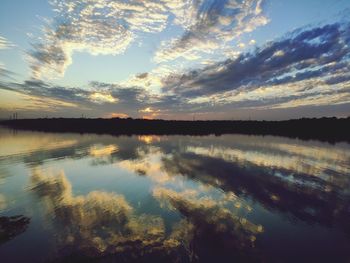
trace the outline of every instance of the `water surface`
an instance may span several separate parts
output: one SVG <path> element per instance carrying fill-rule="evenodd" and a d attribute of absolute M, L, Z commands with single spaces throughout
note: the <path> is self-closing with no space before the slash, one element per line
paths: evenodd
<path fill-rule="evenodd" d="M 350 262 L 350 145 L 346 143 L 333 144 L 269 136 L 226 135 L 222 136 L 122 136 L 66 134 L 14 131 L 1 128 L 0 133 L 0 262 L 7 262 L 239 262 Z"/>

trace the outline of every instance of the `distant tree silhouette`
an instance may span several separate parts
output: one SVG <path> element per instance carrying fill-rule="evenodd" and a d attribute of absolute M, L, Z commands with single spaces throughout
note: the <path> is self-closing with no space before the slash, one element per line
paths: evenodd
<path fill-rule="evenodd" d="M 235 133 L 261 135 L 274 135 L 285 136 L 304 139 L 316 139 L 330 141 L 350 141 L 350 117 L 338 119 L 334 117 L 328 118 L 305 118 L 282 121 L 244 121 L 240 120 L 232 121 L 228 120 L 194 121 L 159 120 L 133 119 L 129 117 L 125 119 L 119 118 L 112 118 L 108 119 L 98 118 L 94 119 L 84 118 L 59 118 L 21 119 L 5 120 L 0 122 L 0 124 L 16 129 L 21 129 L 54 132 L 69 132 L 123 135 L 143 134 L 148 135 L 152 134 L 157 135 L 179 134 L 186 135 L 206 135 L 213 134 L 217 135 Z"/>

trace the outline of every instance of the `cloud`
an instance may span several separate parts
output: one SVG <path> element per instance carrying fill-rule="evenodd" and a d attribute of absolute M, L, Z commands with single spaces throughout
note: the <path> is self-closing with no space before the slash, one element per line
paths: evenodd
<path fill-rule="evenodd" d="M 212 150 L 206 147 L 201 147 L 189 146 L 186 150 L 199 156 L 204 156 L 221 159 L 230 162 L 244 166 L 255 165 L 263 168 L 278 169 L 290 172 L 294 174 L 303 174 L 309 176 L 310 180 L 316 177 L 321 178 L 325 181 L 327 171 L 331 171 L 336 174 L 349 173 L 350 169 L 341 165 L 334 165 L 337 164 L 346 163 L 346 161 L 350 155 L 339 149 L 339 151 L 325 147 L 313 147 L 313 148 L 303 145 L 297 146 L 287 143 L 280 143 L 276 142 L 269 144 L 268 148 L 263 143 L 255 142 L 254 147 L 248 142 L 244 142 L 236 149 L 229 147 L 222 146 Z M 330 181 L 322 182 L 331 184 L 340 182 L 331 182 L 331 178 L 326 178 Z M 303 165 L 299 162 L 303 158 Z M 318 166 L 314 164 L 318 162 Z"/>
<path fill-rule="evenodd" d="M 85 89 L 79 88 L 72 88 L 61 86 L 57 86 L 50 83 L 38 80 L 27 80 L 22 83 L 9 83 L 3 86 L 11 90 L 17 91 L 27 95 L 39 97 L 43 99 L 53 99 L 64 102 L 73 103 L 78 104 L 76 103 L 81 103 L 89 101 L 89 97 L 95 92 L 93 91 L 89 91 Z"/>
<path fill-rule="evenodd" d="M 187 59 L 198 59 L 203 50 L 212 50 L 218 48 L 223 44 L 244 33 L 254 30 L 257 26 L 265 24 L 267 20 L 262 14 L 262 0 L 250 0 L 242 2 L 235 0 L 216 1 L 206 0 L 152 1 L 141 1 L 133 0 L 125 1 L 99 0 L 80 0 L 76 1 L 70 0 L 52 0 L 51 3 L 56 16 L 48 21 L 43 31 L 43 37 L 34 42 L 31 50 L 26 53 L 32 72 L 32 78 L 53 78 L 59 76 L 63 76 L 67 68 L 72 62 L 72 56 L 74 52 L 83 51 L 95 55 L 115 55 L 123 53 L 136 39 L 140 39 L 146 34 L 155 34 L 163 31 L 168 25 L 180 28 L 186 32 L 181 38 L 163 42 L 167 47 L 163 45 L 161 50 L 157 52 L 155 58 L 158 62 L 175 59 L 181 56 Z M 168 49 L 170 43 L 172 47 Z"/>
<path fill-rule="evenodd" d="M 266 207 L 291 215 L 303 221 L 325 225 L 334 224 L 343 228 L 342 218 L 346 212 L 348 193 L 343 186 L 347 184 L 348 179 L 340 175 L 349 172 L 349 168 L 342 165 L 347 162 L 349 154 L 344 154 L 348 149 L 337 149 L 330 144 L 320 145 L 314 142 L 305 142 L 296 146 L 292 139 L 272 138 L 262 140 L 257 136 L 231 135 L 225 138 L 207 138 L 189 139 L 185 148 L 182 140 L 176 144 L 172 143 L 172 148 L 177 147 L 177 154 L 165 154 L 167 148 L 163 145 L 162 149 L 164 153 L 162 170 L 170 177 L 177 177 L 181 175 L 187 180 L 191 179 L 223 189 L 226 193 L 230 191 L 236 194 L 238 202 L 240 196 L 249 196 Z M 173 193 L 169 192 L 170 203 L 179 198 L 190 199 L 183 193 Z M 335 195 L 339 197 L 336 201 L 331 198 Z M 334 210 L 338 210 L 343 212 L 334 214 Z M 167 200 L 160 195 L 160 200 Z M 332 219 L 325 215 L 333 215 Z M 299 164 L 302 159 L 304 164 Z M 209 197 L 205 193 L 203 197 Z M 183 205 L 189 209 L 189 205 Z M 312 207 L 312 213 L 308 208 Z"/>
<path fill-rule="evenodd" d="M 119 99 L 112 96 L 112 95 L 107 93 L 93 92 L 93 93 L 89 95 L 89 97 L 93 102 L 102 103 L 106 102 L 111 103 L 117 102 L 118 100 Z"/>
<path fill-rule="evenodd" d="M 192 235 L 185 233 L 187 224 L 174 224 L 170 233 L 166 233 L 163 218 L 155 215 L 137 213 L 122 195 L 100 191 L 94 191 L 82 196 L 73 196 L 72 187 L 63 172 L 55 175 L 48 176 L 38 169 L 34 169 L 31 176 L 30 190 L 36 194 L 41 201 L 48 214 L 54 214 L 53 227 L 64 226 L 57 230 L 56 240 L 58 247 L 65 251 L 64 255 L 68 256 L 77 253 L 89 258 L 100 258 L 104 256 L 116 255 L 123 259 L 130 259 L 131 254 L 133 259 L 150 259 L 168 258 L 168 262 L 178 262 L 182 256 L 189 257 L 187 253 L 190 249 L 188 240 Z"/>
<path fill-rule="evenodd" d="M 44 112 L 49 112 L 51 116 L 62 116 L 61 114 L 72 116 L 71 107 L 75 108 L 79 107 L 79 111 L 74 111 L 76 117 L 80 117 L 82 113 L 86 116 L 92 117 L 107 116 L 111 116 L 128 117 L 126 116 L 139 117 L 139 111 L 150 104 L 152 105 L 157 98 L 142 88 L 134 87 L 122 87 L 116 84 L 105 83 L 101 82 L 91 82 L 85 87 L 68 87 L 56 85 L 49 82 L 38 80 L 27 80 L 22 83 L 18 82 L 0 82 L 0 89 L 8 92 L 12 92 L 12 95 L 20 96 L 21 102 L 14 104 L 11 102 L 4 105 L 4 111 L 19 111 L 23 110 L 25 115 L 30 111 L 34 113 L 35 109 L 40 110 L 34 114 L 41 116 Z"/>
<path fill-rule="evenodd" d="M 249 41 L 250 46 L 251 45 L 255 45 L 256 44 L 256 40 L 252 39 Z"/>
<path fill-rule="evenodd" d="M 139 111 L 140 113 L 145 114 L 147 115 L 142 116 L 142 118 L 149 119 L 153 119 L 157 117 L 161 112 L 161 110 L 160 109 L 156 109 L 151 107 L 147 107 L 143 109 L 140 109 Z"/>
<path fill-rule="evenodd" d="M 253 31 L 257 27 L 267 24 L 268 20 L 264 15 L 262 10 L 263 4 L 263 0 L 250 0 L 246 1 L 229 0 L 225 1 L 193 1 L 194 9 L 191 13 L 192 19 L 184 25 L 185 33 L 179 38 L 175 38 L 169 41 L 163 41 L 161 49 L 156 52 L 155 59 L 156 62 L 163 62 L 176 59 L 181 57 L 188 60 L 195 60 L 202 57 L 204 53 L 213 53 L 218 49 L 223 48 L 231 41 L 244 33 Z"/>
<path fill-rule="evenodd" d="M 148 73 L 146 72 L 144 73 L 142 73 L 135 76 L 139 79 L 143 79 L 148 77 Z"/>
<path fill-rule="evenodd" d="M 138 100 L 138 96 L 143 92 L 138 88 L 123 88 L 118 85 L 99 82 L 89 82 L 88 88 L 74 87 L 68 87 L 55 85 L 49 82 L 45 82 L 40 80 L 27 80 L 22 83 L 5 83 L 2 88 L 20 92 L 29 95 L 51 98 L 64 101 L 84 104 L 89 105 L 98 104 L 98 105 L 107 103 L 114 104 L 130 102 Z"/>
<path fill-rule="evenodd" d="M 318 105 L 317 95 L 325 95 L 329 98 L 333 95 L 337 95 L 341 102 L 349 102 L 348 96 L 349 76 L 349 51 L 350 37 L 348 24 L 332 24 L 319 27 L 293 32 L 285 37 L 257 49 L 253 52 L 243 53 L 235 59 L 229 59 L 201 69 L 193 70 L 186 74 L 175 74 L 163 79 L 163 92 L 177 95 L 192 100 L 193 103 L 214 102 L 218 104 L 230 104 L 246 102 L 252 102 L 252 107 L 262 103 L 266 104 L 266 100 L 276 100 L 285 99 L 289 101 L 309 97 L 315 99 L 313 104 Z M 344 97 L 335 93 L 343 93 Z"/>
<path fill-rule="evenodd" d="M 9 41 L 5 38 L 0 35 L 0 50 L 3 49 L 8 49 L 14 47 L 14 45 Z"/>
<path fill-rule="evenodd" d="M 6 69 L 5 65 L 0 61 L 0 77 L 9 78 L 11 78 L 14 74 L 15 73 L 11 71 Z"/>
<path fill-rule="evenodd" d="M 106 54 L 115 55 L 123 53 L 139 33 L 146 33 L 159 32 L 163 30 L 166 24 L 168 17 L 165 13 L 165 6 L 157 1 L 137 1 L 123 2 L 107 0 L 96 0 L 98 1 L 86 0 L 75 1 L 67 0 L 62 1 L 54 0 L 51 3 L 56 14 L 55 18 L 45 27 L 43 38 L 39 42 L 34 44 L 32 50 L 28 52 L 28 59 L 31 65 L 32 72 L 32 76 L 36 78 L 63 75 L 66 69 L 72 62 L 72 56 L 75 51 L 84 51 L 94 55 Z"/>
<path fill-rule="evenodd" d="M 0 51 L 5 49 L 9 49 L 14 47 L 14 45 L 5 38 L 0 35 Z M 11 71 L 7 70 L 4 64 L 0 61 L 0 77 L 10 77 L 15 74 Z"/>
<path fill-rule="evenodd" d="M 138 87 L 146 90 L 150 92 L 160 94 L 162 85 L 162 80 L 171 74 L 181 73 L 185 68 L 183 64 L 171 65 L 167 65 L 163 64 L 159 65 L 148 72 L 145 72 L 129 76 L 128 78 L 118 83 L 122 87 Z"/>
<path fill-rule="evenodd" d="M 130 116 L 124 113 L 120 113 L 112 112 L 113 113 L 109 113 L 107 116 L 107 117 L 114 118 L 127 118 Z"/>
<path fill-rule="evenodd" d="M 113 7 L 108 6 L 103 3 L 105 1 L 53 1 L 52 3 L 55 9 L 57 15 L 52 23 L 45 28 L 44 37 L 41 42 L 34 44 L 32 50 L 28 52 L 28 59 L 31 65 L 32 72 L 32 76 L 36 78 L 43 76 L 48 77 L 58 75 L 63 75 L 66 69 L 72 62 L 72 56 L 75 51 L 85 51 L 94 55 L 105 54 L 110 54 L 115 55 L 123 52 L 132 40 L 133 36 L 127 29 L 118 23 L 112 16 L 115 11 Z"/>
<path fill-rule="evenodd" d="M 295 114 L 302 114 L 302 110 L 307 108 L 309 112 L 318 113 L 317 109 L 334 109 L 329 114 L 343 114 L 350 103 L 349 87 L 350 83 L 350 44 L 349 23 L 343 22 L 314 27 L 302 28 L 289 33 L 283 37 L 258 47 L 253 51 L 236 54 L 232 58 L 219 62 L 210 62 L 202 68 L 193 69 L 184 73 L 166 65 L 161 65 L 150 71 L 137 74 L 120 83 L 105 83 L 95 81 L 88 83 L 87 87 L 65 87 L 38 80 L 28 80 L 22 83 L 3 82 L 1 88 L 40 98 L 44 103 L 46 98 L 62 102 L 61 108 L 65 105 L 79 107 L 88 114 L 93 111 L 94 116 L 110 116 L 114 113 L 124 115 L 115 115 L 122 116 L 154 118 L 179 118 L 192 119 L 194 113 L 200 118 L 231 118 L 237 114 L 238 119 L 242 113 L 247 112 L 271 118 L 269 113 L 286 109 L 294 109 Z"/>
<path fill-rule="evenodd" d="M 262 225 L 257 225 L 227 208 L 223 205 L 230 200 L 215 200 L 208 196 L 202 197 L 198 196 L 198 191 L 193 191 L 187 190 L 179 192 L 163 187 L 158 187 L 153 190 L 154 197 L 160 201 L 163 206 L 176 210 L 181 213 L 193 230 L 193 241 L 199 242 L 199 240 L 216 240 L 225 244 L 229 247 L 229 252 L 222 251 L 223 255 L 219 255 L 223 258 L 228 258 L 227 256 L 231 254 L 243 253 L 249 251 L 249 254 L 252 255 L 255 241 L 257 236 L 265 231 Z M 236 201 L 236 208 L 240 208 L 241 204 Z M 208 244 L 206 248 L 211 247 Z"/>

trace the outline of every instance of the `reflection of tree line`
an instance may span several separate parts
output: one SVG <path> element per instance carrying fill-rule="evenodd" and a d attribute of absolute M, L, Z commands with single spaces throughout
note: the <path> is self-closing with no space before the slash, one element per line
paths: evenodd
<path fill-rule="evenodd" d="M 239 257 L 253 260 L 256 235 L 263 231 L 263 228 L 235 215 L 217 201 L 210 199 L 205 200 L 175 192 L 165 188 L 156 188 L 153 193 L 154 197 L 161 202 L 166 202 L 169 209 L 175 209 L 182 214 L 184 218 L 167 230 L 163 220 L 160 216 L 144 214 L 138 214 L 121 195 L 98 191 L 91 192 L 85 196 L 73 196 L 71 186 L 63 173 L 55 176 L 48 176 L 35 169 L 31 177 L 31 188 L 40 198 L 46 206 L 48 213 L 53 215 L 58 237 L 58 245 L 61 249 L 59 256 L 76 254 L 88 257 L 112 256 L 121 261 L 139 261 L 142 257 L 144 261 L 153 261 L 186 262 L 200 260 L 206 260 L 212 254 L 223 259 L 227 256 L 238 258 Z"/>
<path fill-rule="evenodd" d="M 11 240 L 20 234 L 26 231 L 27 228 L 30 222 L 30 218 L 26 217 L 22 215 L 18 215 L 16 216 L 1 216 L 0 219 L 0 245 L 10 240 Z"/>

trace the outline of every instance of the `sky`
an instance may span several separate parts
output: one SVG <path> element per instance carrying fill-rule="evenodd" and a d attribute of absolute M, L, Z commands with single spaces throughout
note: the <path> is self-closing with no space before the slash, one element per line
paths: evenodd
<path fill-rule="evenodd" d="M 331 116 L 346 117 L 350 115 L 350 0 L 122 0 L 0 0 L 0 118 L 9 118 L 16 111 L 19 118 L 56 117 L 123 117 L 158 119 L 223 119 L 234 120 L 238 119 L 277 120 L 294 118 Z"/>

